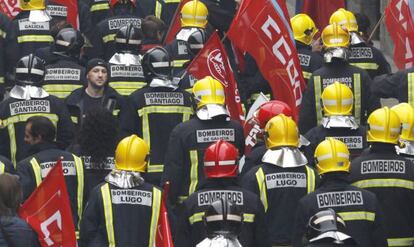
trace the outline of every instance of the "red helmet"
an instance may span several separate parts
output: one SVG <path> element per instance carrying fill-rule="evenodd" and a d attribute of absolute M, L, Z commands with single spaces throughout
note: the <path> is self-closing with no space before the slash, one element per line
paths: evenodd
<path fill-rule="evenodd" d="M 113 6 L 119 3 L 122 4 L 128 4 L 129 2 L 132 3 L 133 6 L 137 5 L 136 4 L 136 0 L 110 0 L 110 4 L 111 8 L 115 7 Z"/>
<path fill-rule="evenodd" d="M 292 117 L 292 111 L 289 105 L 281 101 L 276 100 L 272 100 L 268 102 L 267 102 L 260 106 L 258 110 L 256 111 L 254 115 L 261 129 L 264 129 L 267 122 L 273 117 L 283 113 L 285 116 Z"/>
<path fill-rule="evenodd" d="M 207 178 L 217 178 L 236 177 L 238 169 L 238 158 L 239 154 L 238 150 L 235 146 L 230 143 L 223 140 L 218 140 L 207 148 L 205 152 L 204 159 L 204 172 Z"/>

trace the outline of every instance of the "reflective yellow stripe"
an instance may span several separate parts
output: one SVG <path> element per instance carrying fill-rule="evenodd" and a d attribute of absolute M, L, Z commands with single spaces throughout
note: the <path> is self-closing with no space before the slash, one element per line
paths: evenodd
<path fill-rule="evenodd" d="M 17 123 L 22 122 L 26 122 L 28 118 L 32 117 L 33 116 L 44 116 L 50 119 L 55 126 L 56 127 L 59 119 L 57 115 L 56 114 L 44 113 L 34 113 L 30 114 L 26 114 L 13 116 L 8 118 L 4 120 L 2 120 L 2 125 L 7 126 L 10 140 L 10 148 L 11 160 L 15 167 L 16 165 L 16 152 L 17 148 L 16 147 L 17 143 L 15 133 L 15 129 L 14 124 Z"/>
<path fill-rule="evenodd" d="M 185 66 L 183 65 L 191 60 L 185 59 L 183 60 L 174 60 L 173 63 L 173 67 L 180 67 L 178 68 Z"/>
<path fill-rule="evenodd" d="M 162 10 L 162 6 L 160 2 L 159 1 L 159 0 L 156 1 L 155 12 L 155 16 L 160 19 L 161 19 Z"/>
<path fill-rule="evenodd" d="M 408 79 L 407 77 L 408 83 L 407 82 L 408 90 L 408 103 L 412 106 L 414 106 L 414 99 L 413 94 L 414 96 L 413 92 L 414 88 L 414 73 L 408 73 Z"/>
<path fill-rule="evenodd" d="M 191 195 L 196 189 L 197 184 L 198 182 L 198 157 L 197 150 L 191 150 L 190 153 L 190 159 L 191 165 L 190 174 L 190 178 L 189 195 Z"/>
<path fill-rule="evenodd" d="M 30 164 L 31 163 L 35 178 L 36 186 L 39 186 L 42 181 L 41 173 L 41 169 L 39 164 L 35 158 L 34 157 L 30 160 Z"/>
<path fill-rule="evenodd" d="M 164 171 L 164 165 L 160 164 L 162 165 L 153 164 L 149 164 L 147 167 L 147 173 L 159 173 Z"/>
<path fill-rule="evenodd" d="M 111 34 L 104 36 L 102 39 L 104 43 L 107 43 L 115 40 L 115 38 L 116 34 Z"/>
<path fill-rule="evenodd" d="M 73 156 L 73 157 L 75 164 L 77 180 L 77 193 L 78 219 L 78 224 L 77 229 L 80 229 L 80 222 L 82 217 L 83 207 L 84 184 L 84 176 L 83 165 L 82 160 L 78 157 L 74 155 Z"/>
<path fill-rule="evenodd" d="M 307 166 L 304 167 L 306 167 L 307 177 L 307 195 L 315 190 L 315 174 L 313 170 Z"/>
<path fill-rule="evenodd" d="M 120 94 L 126 96 L 130 95 L 130 94 L 139 89 L 147 85 L 147 83 L 145 82 L 124 82 L 118 81 L 116 82 L 110 82 L 109 85 L 113 88 Z"/>
<path fill-rule="evenodd" d="M 6 38 L 6 32 L 0 29 L 0 37 L 4 38 L 2 39 Z"/>
<path fill-rule="evenodd" d="M 414 182 L 412 181 L 401 179 L 368 179 L 359 181 L 353 183 L 353 185 L 358 187 L 361 188 L 367 188 L 386 187 L 404 188 L 407 189 L 414 190 Z"/>
<path fill-rule="evenodd" d="M 192 93 L 192 88 L 188 88 L 184 90 L 188 92 L 191 93 Z"/>
<path fill-rule="evenodd" d="M 78 117 L 71 116 L 71 119 L 73 123 L 77 124 L 78 122 Z"/>
<path fill-rule="evenodd" d="M 113 223 L 112 206 L 112 202 L 110 192 L 109 184 L 106 183 L 106 184 L 101 187 L 101 191 L 103 202 L 106 228 L 107 232 L 108 242 L 108 247 L 115 247 L 115 242 L 114 227 Z"/>
<path fill-rule="evenodd" d="M 322 115 L 321 100 L 321 89 L 322 85 L 321 84 L 321 80 L 320 76 L 314 76 L 314 89 L 315 105 L 317 121 L 317 124 L 319 124 L 322 119 Z"/>
<path fill-rule="evenodd" d="M 305 71 L 302 71 L 304 79 L 305 78 L 306 79 L 310 79 L 312 75 L 313 74 Z"/>
<path fill-rule="evenodd" d="M 179 3 L 182 1 L 180 0 L 164 0 L 165 3 Z"/>
<path fill-rule="evenodd" d="M 257 172 L 256 173 L 256 177 L 259 188 L 260 194 L 260 198 L 264 206 L 265 212 L 267 211 L 268 207 L 267 194 L 267 190 L 265 182 L 264 173 L 262 168 L 259 168 Z"/>
<path fill-rule="evenodd" d="M 0 83 L 4 83 L 5 82 L 5 78 L 1 76 L 0 77 Z"/>
<path fill-rule="evenodd" d="M 202 221 L 203 217 L 205 214 L 205 212 L 198 212 L 200 213 L 196 213 L 189 217 L 189 221 L 192 226 L 194 223 Z"/>
<path fill-rule="evenodd" d="M 375 213 L 364 211 L 357 211 L 355 212 L 342 212 L 338 213 L 344 221 L 362 220 L 371 221 L 375 221 Z"/>
<path fill-rule="evenodd" d="M 365 70 L 377 70 L 379 67 L 379 65 L 375 63 L 349 63 L 352 65 Z"/>
<path fill-rule="evenodd" d="M 73 91 L 77 89 L 82 87 L 82 85 L 70 84 L 48 84 L 42 86 L 44 90 L 48 92 L 50 94 L 55 96 L 59 98 L 65 98 Z"/>
<path fill-rule="evenodd" d="M 353 89 L 354 97 L 354 115 L 356 120 L 359 125 L 361 121 L 361 83 L 360 74 L 354 74 L 354 91 Z"/>
<path fill-rule="evenodd" d="M 159 215 L 160 215 L 161 201 L 161 191 L 158 189 L 154 187 L 153 190 L 152 212 L 151 219 L 150 231 L 149 240 L 149 247 L 154 247 L 155 245 L 155 241 L 158 223 Z"/>
<path fill-rule="evenodd" d="M 5 164 L 2 162 L 0 162 L 0 174 L 3 174 L 5 171 Z"/>
<path fill-rule="evenodd" d="M 120 109 L 114 109 L 112 112 L 113 116 L 118 116 L 118 115 L 120 111 Z"/>
<path fill-rule="evenodd" d="M 411 247 L 413 245 L 414 237 L 410 237 L 406 238 L 389 238 L 387 239 L 388 245 L 389 247 L 394 246 L 404 246 Z"/>
<path fill-rule="evenodd" d="M 178 198 L 178 202 L 181 203 L 187 199 L 189 197 L 185 196 L 179 196 Z"/>
<path fill-rule="evenodd" d="M 108 3 L 102 3 L 98 4 L 95 4 L 90 7 L 90 12 L 105 10 L 108 10 L 110 7 Z"/>
<path fill-rule="evenodd" d="M 251 214 L 245 213 L 243 215 L 243 221 L 246 222 L 253 223 L 255 219 L 255 214 Z"/>
<path fill-rule="evenodd" d="M 17 37 L 17 41 L 18 43 L 35 42 L 53 42 L 54 40 L 52 36 L 50 35 L 25 35 Z"/>

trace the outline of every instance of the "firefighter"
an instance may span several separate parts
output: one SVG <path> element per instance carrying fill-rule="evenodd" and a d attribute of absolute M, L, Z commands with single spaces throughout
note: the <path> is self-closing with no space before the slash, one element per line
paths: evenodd
<path fill-rule="evenodd" d="M 321 102 L 323 110 L 323 117 L 321 123 L 307 132 L 305 136 L 311 143 L 305 150 L 305 155 L 312 165 L 314 165 L 313 156 L 316 146 L 327 137 L 333 137 L 340 140 L 346 144 L 351 154 L 351 159 L 359 156 L 367 146 L 366 137 L 366 127 L 358 125 L 352 113 L 353 107 L 353 97 L 352 90 L 343 83 L 335 82 L 334 83 L 326 87 L 321 94 Z"/>
<path fill-rule="evenodd" d="M 401 122 L 397 114 L 392 111 L 386 106 L 375 111 L 369 116 L 368 121 L 367 141 L 370 143 L 370 150 L 352 161 L 351 173 L 349 180 L 353 185 L 370 191 L 376 194 L 384 213 L 384 223 L 386 235 L 389 246 L 413 246 L 414 229 L 412 225 L 414 218 L 410 205 L 414 200 L 414 166 L 411 161 L 401 156 L 397 155 L 395 147 L 399 139 L 401 126 Z"/>
<path fill-rule="evenodd" d="M 142 45 L 143 35 L 142 31 L 131 24 L 128 24 L 120 28 L 116 34 L 115 41 L 116 52 L 109 61 L 109 85 L 117 91 L 120 95 L 127 96 L 146 85 L 143 69 L 141 63 L 141 56 L 139 55 Z"/>
<path fill-rule="evenodd" d="M 170 134 L 175 126 L 190 119 L 193 114 L 193 102 L 191 94 L 183 90 L 178 88 L 178 82 L 173 81 L 173 77 L 172 73 L 173 69 L 172 62 L 170 57 L 166 50 L 161 47 L 157 47 L 148 51 L 144 56 L 142 60 L 142 64 L 145 76 L 149 84 L 130 95 L 129 99 L 132 104 L 133 112 L 135 113 L 134 122 L 134 133 L 143 138 L 149 145 L 151 149 L 151 160 L 147 165 L 147 169 L 145 177 L 147 181 L 156 184 L 160 184 L 161 175 L 164 170 L 164 160 L 167 149 L 167 145 Z"/>
<path fill-rule="evenodd" d="M 181 75 L 185 68 L 184 65 L 188 63 L 192 58 L 188 51 L 187 44 L 188 38 L 191 34 L 199 29 L 205 29 L 208 23 L 207 19 L 208 15 L 208 10 L 204 3 L 198 0 L 193 0 L 188 2 L 182 7 L 181 12 L 181 30 L 177 34 L 175 39 L 170 43 L 165 46 L 166 50 L 168 51 L 172 58 L 174 62 L 174 75 L 176 76 Z"/>
<path fill-rule="evenodd" d="M 78 224 L 81 219 L 83 210 L 84 176 L 84 170 L 82 161 L 78 156 L 63 150 L 59 149 L 53 141 L 56 135 L 56 129 L 51 120 L 43 116 L 34 116 L 27 119 L 25 129 L 24 141 L 30 145 L 30 150 L 31 155 L 18 163 L 16 168 L 23 190 L 23 197 L 25 201 L 41 183 L 59 159 L 62 163 L 63 172 L 67 186 L 72 212 L 72 216 L 77 234 L 79 229 Z"/>
<path fill-rule="evenodd" d="M 164 172 L 161 180 L 163 185 L 166 181 L 170 181 L 171 185 L 169 196 L 169 201 L 173 206 L 177 206 L 196 190 L 197 185 L 202 183 L 205 178 L 202 171 L 203 163 L 204 151 L 210 144 L 220 139 L 228 141 L 235 145 L 239 151 L 239 155 L 243 155 L 244 145 L 243 129 L 239 122 L 229 119 L 229 114 L 225 105 L 225 99 L 224 88 L 221 82 L 208 76 L 198 81 L 197 81 L 193 88 L 193 93 L 196 105 L 196 116 L 191 119 L 176 126 L 170 135 L 167 152 L 164 164 Z"/>
<path fill-rule="evenodd" d="M 399 155 L 411 160 L 414 161 L 414 131 L 413 127 L 414 123 L 414 108 L 407 103 L 401 103 L 391 108 L 391 110 L 397 114 L 402 124 L 402 128 L 401 133 L 399 139 L 399 144 L 396 146 L 397 152 Z"/>
<path fill-rule="evenodd" d="M 228 142 L 220 140 L 208 146 L 205 152 L 204 159 L 204 174 L 207 179 L 204 183 L 199 186 L 196 192 L 183 202 L 182 210 L 176 232 L 175 243 L 177 246 L 188 247 L 194 246 L 205 238 L 210 236 L 205 232 L 202 220 L 205 212 L 214 201 L 221 200 L 227 200 L 240 208 L 243 213 L 243 225 L 241 226 L 239 239 L 242 246 L 259 246 L 263 247 L 270 246 L 268 239 L 269 235 L 264 224 L 264 208 L 258 196 L 247 190 L 239 186 L 237 182 L 238 164 L 239 153 L 236 147 Z"/>
<path fill-rule="evenodd" d="M 87 57 L 92 58 L 103 58 L 106 62 L 114 55 L 116 51 L 115 44 L 115 37 L 117 32 L 121 27 L 131 23 L 135 27 L 140 29 L 142 20 L 134 14 L 135 8 L 135 0 L 111 0 L 110 5 L 112 13 L 111 17 L 105 19 L 98 23 L 96 27 L 96 31 L 91 37 L 91 43 L 93 47 L 88 51 Z"/>
<path fill-rule="evenodd" d="M 350 154 L 346 145 L 342 142 L 334 138 L 329 137 L 319 144 L 316 149 L 314 154 L 316 166 L 319 174 L 321 177 L 321 182 L 317 190 L 301 199 L 297 208 L 296 218 L 294 232 L 294 242 L 293 246 L 303 246 L 302 239 L 305 233 L 307 223 L 310 217 L 316 213 L 327 208 L 331 208 L 337 212 L 347 224 L 348 228 L 348 234 L 353 237 L 360 246 L 387 246 L 382 224 L 382 216 L 379 203 L 374 194 L 365 190 L 350 185 L 347 179 L 349 174 L 350 164 L 349 158 Z"/>
<path fill-rule="evenodd" d="M 49 94 L 41 88 L 45 72 L 45 68 L 43 62 L 38 58 L 31 54 L 19 60 L 15 69 L 16 84 L 10 92 L 10 97 L 0 103 L 0 116 L 2 128 L 0 130 L 0 154 L 5 156 L 15 164 L 25 157 L 29 146 L 23 140 L 24 134 L 25 122 L 30 116 L 38 115 L 47 117 L 54 123 L 57 128 L 56 140 L 60 148 L 66 148 L 71 142 L 74 136 L 74 129 L 64 102 Z"/>
<path fill-rule="evenodd" d="M 151 11 L 151 14 L 154 15 L 168 25 L 172 22 L 176 11 L 179 4 L 180 4 L 181 0 L 171 0 L 167 1 L 161 0 L 154 0 L 150 2 L 155 2 L 155 6 L 152 7 L 153 11 Z"/>
<path fill-rule="evenodd" d="M 72 28 L 63 28 L 57 35 L 52 49 L 54 54 L 56 55 L 56 60 L 50 61 L 46 68 L 46 73 L 43 85 L 43 88 L 50 94 L 63 99 L 67 97 L 73 90 L 80 88 L 86 83 L 85 68 L 79 64 L 79 58 L 81 49 L 84 44 L 84 40 L 80 32 Z"/>
<path fill-rule="evenodd" d="M 155 242 L 158 220 L 160 216 L 160 211 L 162 195 L 162 190 L 151 184 L 144 181 L 142 175 L 145 171 L 149 156 L 149 146 L 140 138 L 135 135 L 132 135 L 121 140 L 117 147 L 115 157 L 115 169 L 105 178 L 105 182 L 100 184 L 92 191 L 81 221 L 80 242 L 81 246 L 155 246 Z"/>
<path fill-rule="evenodd" d="M 279 246 L 290 246 L 292 243 L 292 235 L 294 214 L 300 198 L 314 191 L 318 180 L 316 172 L 311 168 L 306 165 L 307 161 L 304 155 L 298 150 L 299 142 L 299 135 L 296 124 L 292 119 L 283 114 L 279 114 L 268 121 L 265 128 L 265 141 L 267 150 L 262 159 L 262 164 L 251 169 L 244 176 L 242 180 L 243 187 L 253 192 L 260 197 L 266 213 L 265 218 L 266 227 L 271 234 L 271 244 Z"/>
<path fill-rule="evenodd" d="M 377 76 L 390 73 L 391 72 L 391 68 L 381 51 L 372 46 L 367 44 L 363 37 L 359 34 L 357 21 L 353 13 L 342 8 L 340 8 L 331 15 L 329 22 L 331 24 L 335 23 L 341 26 L 345 29 L 350 33 L 350 41 L 349 50 L 350 52 L 349 63 L 354 66 L 358 67 L 367 71 L 372 80 Z"/>
<path fill-rule="evenodd" d="M 81 125 L 87 111 L 96 108 L 104 108 L 108 110 L 122 122 L 125 121 L 125 126 L 128 126 L 130 115 L 129 107 L 126 99 L 117 93 L 113 88 L 108 85 L 108 65 L 104 60 L 97 58 L 90 60 L 86 68 L 86 73 L 87 85 L 81 88 L 75 90 L 64 100 L 67 106 L 73 122 L 78 125 Z"/>
<path fill-rule="evenodd" d="M 308 82 L 307 88 L 304 93 L 300 111 L 299 124 L 300 131 L 304 134 L 319 123 L 322 118 L 322 109 L 320 103 L 321 93 L 325 87 L 337 81 L 345 84 L 353 90 L 354 99 L 353 114 L 358 124 L 362 124 L 366 123 L 367 114 L 380 107 L 379 99 L 372 97 L 370 90 L 372 82 L 367 72 L 362 69 L 353 66 L 348 63 L 348 47 L 350 38 L 349 33 L 334 23 L 326 27 L 323 31 L 321 37 L 324 47 L 324 65 L 319 69 L 314 72 Z"/>
<path fill-rule="evenodd" d="M 320 53 L 314 52 L 311 45 L 314 41 L 314 37 L 318 31 L 316 27 L 314 21 L 306 14 L 302 13 L 294 16 L 290 20 L 292 28 L 299 59 L 300 64 L 302 69 L 303 77 L 307 80 L 311 77 L 312 73 L 318 69 L 323 66 L 323 59 Z"/>
<path fill-rule="evenodd" d="M 92 26 L 96 26 L 99 22 L 109 17 L 110 15 L 110 7 L 109 0 L 89 0 L 89 13 L 91 24 Z"/>
<path fill-rule="evenodd" d="M 243 212 L 240 208 L 236 203 L 229 200 L 225 197 L 223 197 L 211 203 L 203 214 L 202 219 L 204 223 L 206 235 L 206 238 L 199 243 L 191 246 L 202 247 L 226 246 L 231 247 L 236 247 L 249 246 L 240 243 L 238 236 L 242 236 L 241 230 L 243 223 Z M 257 243 L 256 247 L 257 246 L 264 246 Z"/>
<path fill-rule="evenodd" d="M 347 231 L 345 222 L 334 210 L 329 208 L 325 210 L 318 212 L 313 216 L 309 220 L 306 233 L 306 238 L 309 243 L 306 247 L 331 247 L 336 246 L 353 247 L 357 246 L 356 242 L 346 233 Z"/>

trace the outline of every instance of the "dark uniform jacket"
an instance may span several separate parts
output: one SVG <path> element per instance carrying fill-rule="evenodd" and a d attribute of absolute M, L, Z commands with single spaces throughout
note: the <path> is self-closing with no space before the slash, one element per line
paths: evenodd
<path fill-rule="evenodd" d="M 410 68 L 405 70 L 399 71 L 393 74 L 388 75 L 384 77 L 378 77 L 374 82 L 371 88 L 372 92 L 376 97 L 385 98 L 396 98 L 400 102 L 406 102 L 414 106 L 414 98 L 413 94 L 414 86 L 414 68 Z"/>
<path fill-rule="evenodd" d="M 266 214 L 265 219 L 266 228 L 268 228 L 272 245 L 281 245 L 283 246 L 292 244 L 292 235 L 294 218 L 297 206 L 300 199 L 307 194 L 313 192 L 318 181 L 318 175 L 313 169 L 307 166 L 302 166 L 290 168 L 284 168 L 274 165 L 265 163 L 261 165 L 253 168 L 242 178 L 242 186 L 259 196 L 264 206 Z"/>
<path fill-rule="evenodd" d="M 6 45 L 5 40 L 9 24 L 10 24 L 10 20 L 9 19 L 5 14 L 1 13 L 0 14 L 0 102 L 3 98 L 3 94 L 5 93 L 5 82 L 6 66 L 7 60 L 5 59 L 5 55 Z"/>
<path fill-rule="evenodd" d="M 306 81 L 307 80 L 308 80 L 311 76 L 313 72 L 322 67 L 324 62 L 322 57 L 320 53 L 314 52 L 312 51 L 312 47 L 303 43 L 296 41 L 296 48 L 298 53 L 300 65 L 301 65 L 303 75 Z"/>
<path fill-rule="evenodd" d="M 80 242 L 80 246 L 131 246 L 142 247 L 155 246 L 155 239 L 159 214 L 162 193 L 159 188 L 151 184 L 147 183 L 128 189 L 121 188 L 105 182 L 99 185 L 93 190 L 87 203 L 81 223 Z"/>
<path fill-rule="evenodd" d="M 145 180 L 154 184 L 160 184 L 161 176 L 164 169 L 164 159 L 166 154 L 170 135 L 175 126 L 190 119 L 193 114 L 193 107 L 192 98 L 190 94 L 180 89 L 175 90 L 165 87 L 152 87 L 147 86 L 131 94 L 129 98 L 132 104 L 134 115 L 134 133 L 143 138 L 150 147 L 151 153 L 150 161 L 147 165 L 147 172 L 145 175 Z"/>
<path fill-rule="evenodd" d="M 358 67 L 367 71 L 372 80 L 377 76 L 384 74 L 387 74 L 391 72 L 391 68 L 381 51 L 376 48 L 365 43 L 358 43 L 360 44 L 350 45 L 349 49 L 350 51 L 349 63 L 354 66 Z"/>
<path fill-rule="evenodd" d="M 395 147 L 391 144 L 382 144 L 374 143 L 368 153 L 352 161 L 350 180 L 354 186 L 366 189 L 376 194 L 384 213 L 384 224 L 389 246 L 410 246 L 413 244 L 414 230 L 414 214 L 411 205 L 414 200 L 414 164 L 410 161 L 396 154 Z"/>
<path fill-rule="evenodd" d="M 144 74 L 143 73 L 143 69 L 141 64 L 132 64 L 128 65 L 122 64 L 110 64 L 108 74 L 109 72 L 109 85 L 116 90 L 119 94 L 124 96 L 128 96 L 137 90 L 147 85 Z"/>
<path fill-rule="evenodd" d="M 0 129 L 0 154 L 5 156 L 15 164 L 19 161 L 26 157 L 29 146 L 24 140 L 26 120 L 30 117 L 35 115 L 47 117 L 54 123 L 57 128 L 56 140 L 60 148 L 66 148 L 71 142 L 74 136 L 74 128 L 67 109 L 64 102 L 54 96 L 51 95 L 44 98 L 25 100 L 9 98 L 0 103 L 0 118 L 2 122 L 2 125 L 7 127 Z"/>
<path fill-rule="evenodd" d="M 314 154 L 315 150 L 319 143 L 326 139 L 328 137 L 333 137 L 340 140 L 346 144 L 350 152 L 352 159 L 358 157 L 368 146 L 366 139 L 366 127 L 360 125 L 359 128 L 354 130 L 349 128 L 325 128 L 320 125 L 315 127 L 308 131 L 305 135 L 306 139 L 310 142 L 310 145 L 305 148 L 304 153 L 307 158 L 309 163 L 313 166 L 315 165 L 314 158 Z"/>
<path fill-rule="evenodd" d="M 101 21 L 109 17 L 110 13 L 110 9 L 109 0 L 87 0 L 90 2 L 88 3 L 89 9 L 89 17 L 92 25 L 95 26 Z"/>
<path fill-rule="evenodd" d="M 164 172 L 162 176 L 162 183 L 170 180 L 171 186 L 169 193 L 169 201 L 174 205 L 181 202 L 196 190 L 197 185 L 205 180 L 203 168 L 204 151 L 209 145 L 220 139 L 228 141 L 235 145 L 239 151 L 239 155 L 243 155 L 244 145 L 243 129 L 239 122 L 232 120 L 228 121 L 223 117 L 217 117 L 211 120 L 201 120 L 195 117 L 190 120 L 176 126 L 173 130 L 170 136 L 167 153 L 165 158 L 164 167 Z"/>
<path fill-rule="evenodd" d="M 77 63 L 76 59 L 67 58 L 59 55 L 59 60 L 46 66 L 46 72 L 43 85 L 42 86 L 48 93 L 62 99 L 66 98 L 70 93 L 76 89 L 80 88 L 87 83 L 85 73 L 85 68 Z"/>
<path fill-rule="evenodd" d="M 33 146 L 37 153 L 21 161 L 17 165 L 17 170 L 23 190 L 23 196 L 25 201 L 39 185 L 60 158 L 62 158 L 62 166 L 72 211 L 73 221 L 76 229 L 78 229 L 78 223 L 81 218 L 83 210 L 84 182 L 84 168 L 81 159 L 75 155 L 71 153 L 58 149 L 56 145 L 49 143 L 41 143 Z"/>
<path fill-rule="evenodd" d="M 191 247 L 195 246 L 207 237 L 203 220 L 204 213 L 208 208 L 211 203 L 222 198 L 228 198 L 234 204 L 238 205 L 243 213 L 243 225 L 238 239 L 243 247 L 256 246 L 265 247 L 270 245 L 268 241 L 269 233 L 265 227 L 264 210 L 263 206 L 258 196 L 247 190 L 239 186 L 234 179 L 207 179 L 204 184 L 200 185 L 199 189 L 183 202 L 182 206 L 182 210 L 176 231 L 175 242 L 175 246 L 187 247 Z"/>
<path fill-rule="evenodd" d="M 22 219 L 16 215 L 14 216 L 4 216 L 0 217 L 0 224 L 4 231 L 0 231 L 0 246 L 14 246 L 18 247 L 22 246 L 29 247 L 40 247 L 38 240 L 38 236 L 28 224 Z M 8 236 L 4 236 L 4 232 L 6 235 Z"/>
<path fill-rule="evenodd" d="M 0 155 L 0 174 L 7 172 L 8 173 L 14 174 L 16 173 L 15 168 L 13 164 L 9 159 L 4 156 Z"/>
<path fill-rule="evenodd" d="M 371 96 L 370 88 L 372 83 L 370 78 L 364 70 L 353 66 L 342 60 L 336 60 L 331 63 L 325 63 L 323 67 L 314 72 L 308 82 L 307 88 L 304 92 L 299 117 L 299 128 L 301 133 L 303 134 L 319 124 L 322 118 L 321 95 L 325 87 L 337 81 L 345 84 L 352 89 L 354 96 L 354 109 L 353 113 L 358 123 L 365 124 L 367 117 L 373 110 L 380 107 L 379 99 Z"/>
<path fill-rule="evenodd" d="M 326 174 L 322 179 L 321 183 L 318 189 L 312 193 L 304 197 L 299 201 L 299 205 L 297 209 L 294 232 L 294 247 L 303 246 L 302 239 L 304 235 L 310 218 L 318 212 L 326 209 L 331 208 L 345 221 L 347 230 L 346 234 L 350 235 L 358 244 L 359 246 L 370 247 L 372 246 L 381 247 L 387 246 L 383 227 L 382 216 L 379 202 L 374 194 L 365 190 L 352 186 L 346 181 L 347 176 L 344 174 Z"/>
<path fill-rule="evenodd" d="M 167 50 L 171 60 L 173 61 L 174 71 L 174 76 L 178 76 L 182 75 L 182 74 L 185 69 L 185 65 L 188 65 L 192 58 L 191 54 L 188 51 L 187 46 L 187 42 L 182 40 L 175 39 L 165 46 L 166 51 Z"/>
<path fill-rule="evenodd" d="M 125 128 L 128 128 L 128 132 L 132 129 L 132 122 L 129 102 L 125 98 L 120 95 L 111 87 L 107 86 L 101 99 L 101 106 L 111 112 L 116 117 L 124 124 Z M 86 96 L 85 87 L 74 90 L 65 100 L 65 102 L 69 110 L 72 120 L 76 124 L 82 124 L 83 119 L 88 108 L 84 103 Z"/>
<path fill-rule="evenodd" d="M 243 176 L 254 167 L 262 164 L 262 158 L 265 153 L 266 153 L 267 149 L 265 144 L 263 141 L 259 141 L 252 149 L 250 153 L 247 155 L 245 155 L 245 162 L 242 168 L 242 170 L 239 176 L 241 177 Z"/>

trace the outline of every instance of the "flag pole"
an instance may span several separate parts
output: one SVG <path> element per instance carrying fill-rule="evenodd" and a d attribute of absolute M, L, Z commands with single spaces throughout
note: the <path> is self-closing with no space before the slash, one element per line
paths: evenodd
<path fill-rule="evenodd" d="M 367 41 L 368 44 L 372 39 L 374 34 L 375 34 L 384 18 L 385 18 L 385 10 L 381 17 L 376 24 L 371 32 Z"/>

